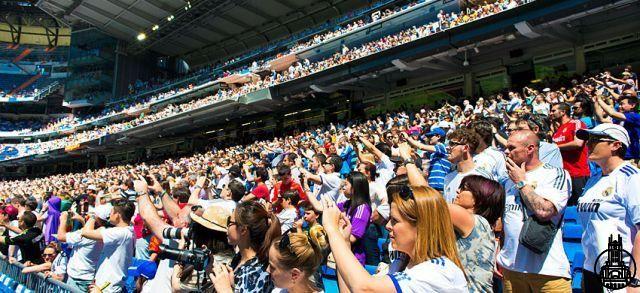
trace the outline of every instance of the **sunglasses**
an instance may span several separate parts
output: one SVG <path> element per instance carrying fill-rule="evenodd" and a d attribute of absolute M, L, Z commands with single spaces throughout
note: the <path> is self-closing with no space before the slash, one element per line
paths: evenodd
<path fill-rule="evenodd" d="M 411 188 L 407 185 L 402 185 L 399 190 L 398 194 L 403 201 L 407 201 L 411 199 L 415 200 L 414 194 Z M 390 197 L 389 200 L 391 202 L 393 197 Z"/>
<path fill-rule="evenodd" d="M 227 219 L 227 225 L 226 223 L 227 229 L 231 227 L 233 225 L 237 225 L 238 223 L 234 221 L 231 220 L 231 216 L 230 215 Z"/>
<path fill-rule="evenodd" d="M 54 254 L 44 254 L 41 256 L 46 257 L 52 257 L 56 255 Z"/>
<path fill-rule="evenodd" d="M 610 138 L 602 137 L 589 137 L 589 138 L 587 141 L 588 144 L 595 144 L 601 142 L 616 142 L 616 140 Z"/>
<path fill-rule="evenodd" d="M 449 141 L 449 145 L 452 147 L 458 146 L 461 145 L 465 145 L 466 143 L 461 142 Z"/>

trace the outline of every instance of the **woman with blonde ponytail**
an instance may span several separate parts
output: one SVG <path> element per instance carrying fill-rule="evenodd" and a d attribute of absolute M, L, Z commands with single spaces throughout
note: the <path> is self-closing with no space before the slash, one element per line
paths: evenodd
<path fill-rule="evenodd" d="M 322 261 L 323 257 L 322 249 L 318 243 L 310 237 L 303 233 L 287 232 L 272 244 L 269 253 L 269 265 L 267 269 L 276 288 L 271 293 L 279 293 L 286 292 L 290 293 L 309 292 L 323 292 L 316 286 L 317 282 L 315 276 Z"/>

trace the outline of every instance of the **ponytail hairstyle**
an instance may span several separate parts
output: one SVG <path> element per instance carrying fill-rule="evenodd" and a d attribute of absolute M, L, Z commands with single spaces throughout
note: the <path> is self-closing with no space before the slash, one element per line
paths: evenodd
<path fill-rule="evenodd" d="M 270 214 L 261 204 L 255 201 L 246 201 L 238 204 L 234 212 L 237 224 L 246 228 L 249 234 L 249 238 L 250 246 L 256 251 L 259 261 L 264 264 L 268 263 L 268 252 L 272 242 L 281 234 L 280 222 L 274 214 Z"/>
<path fill-rule="evenodd" d="M 316 286 L 316 281 L 314 277 L 323 260 L 323 252 L 320 244 L 314 239 L 303 233 L 292 232 L 288 232 L 274 241 L 273 246 L 278 252 L 279 256 L 277 259 L 279 266 L 289 270 L 296 268 L 303 272 L 306 278 L 307 286 L 311 291 L 321 291 Z"/>

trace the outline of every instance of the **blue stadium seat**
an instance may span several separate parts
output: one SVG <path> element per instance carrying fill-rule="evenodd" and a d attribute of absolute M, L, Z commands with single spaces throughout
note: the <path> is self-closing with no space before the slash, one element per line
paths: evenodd
<path fill-rule="evenodd" d="M 329 293 L 337 293 L 339 292 L 337 280 L 325 278 L 323 278 L 324 292 Z"/>
<path fill-rule="evenodd" d="M 580 242 L 582 237 L 583 231 L 583 229 L 581 225 L 575 224 L 571 224 L 565 223 L 562 228 L 563 236 L 563 240 L 565 241 Z"/>
<path fill-rule="evenodd" d="M 581 287 L 582 279 L 582 270 L 578 271 L 572 275 L 572 292 L 575 293 L 581 293 L 582 291 Z"/>
<path fill-rule="evenodd" d="M 585 257 L 584 253 L 582 251 L 578 251 L 575 255 L 572 262 L 572 267 L 571 269 L 572 273 L 577 270 L 582 270 L 584 265 Z"/>
<path fill-rule="evenodd" d="M 378 247 L 381 254 L 384 250 L 383 249 L 383 247 L 386 241 L 386 238 L 379 238 L 378 241 Z"/>
<path fill-rule="evenodd" d="M 582 246 L 580 242 L 572 242 L 564 241 L 563 244 L 564 249 L 568 259 L 572 262 L 577 254 L 582 252 Z"/>
<path fill-rule="evenodd" d="M 575 206 L 568 206 L 570 207 L 566 207 L 565 211 L 564 218 L 565 223 L 569 223 L 578 224 L 578 214 L 577 207 Z"/>
<path fill-rule="evenodd" d="M 327 267 L 329 266 L 323 265 L 321 269 L 322 269 L 322 273 L 323 277 L 337 278 L 336 272 L 334 269 Z"/>
<path fill-rule="evenodd" d="M 377 266 L 369 265 L 365 265 L 365 269 L 372 275 L 374 275 L 375 274 L 377 270 Z"/>

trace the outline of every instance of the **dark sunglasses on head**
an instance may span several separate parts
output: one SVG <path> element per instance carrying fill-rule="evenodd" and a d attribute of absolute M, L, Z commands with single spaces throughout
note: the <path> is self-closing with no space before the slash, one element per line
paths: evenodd
<path fill-rule="evenodd" d="M 398 194 L 402 200 L 407 201 L 410 199 L 416 200 L 415 199 L 414 194 L 411 188 L 407 185 L 402 185 L 399 190 Z M 390 197 L 389 200 L 391 202 L 393 197 Z"/>

